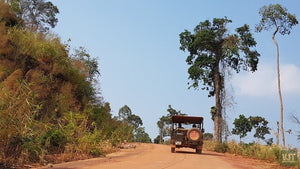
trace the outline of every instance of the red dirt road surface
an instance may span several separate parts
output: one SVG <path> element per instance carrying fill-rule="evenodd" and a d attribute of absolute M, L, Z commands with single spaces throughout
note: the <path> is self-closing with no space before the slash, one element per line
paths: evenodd
<path fill-rule="evenodd" d="M 170 146 L 165 145 L 151 144 L 137 144 L 137 147 L 134 149 L 124 149 L 119 152 L 113 153 L 108 155 L 104 158 L 97 158 L 52 165 L 43 168 L 63 169 L 67 168 L 72 169 L 200 169 L 198 168 L 205 169 L 275 169 L 280 167 L 274 164 L 274 165 L 257 160 L 249 159 L 238 156 L 231 155 L 213 152 L 205 151 L 201 154 L 196 154 L 194 149 L 176 149 L 176 153 L 171 153 Z"/>

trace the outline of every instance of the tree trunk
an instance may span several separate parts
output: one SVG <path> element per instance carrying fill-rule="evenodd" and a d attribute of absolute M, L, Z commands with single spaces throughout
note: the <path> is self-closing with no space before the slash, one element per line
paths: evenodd
<path fill-rule="evenodd" d="M 279 121 L 277 121 L 277 133 L 276 137 L 277 141 L 276 139 L 277 143 L 276 141 L 277 145 L 279 145 L 279 129 L 280 131 L 279 126 Z"/>
<path fill-rule="evenodd" d="M 214 133 L 215 137 L 215 141 L 221 142 L 222 140 L 220 133 L 221 129 L 220 131 L 221 114 L 221 110 L 220 95 L 220 77 L 219 68 L 219 64 L 217 64 L 216 67 L 214 74 L 215 90 L 215 94 L 216 108 L 216 112 L 214 118 L 214 129 L 215 129 Z"/>
<path fill-rule="evenodd" d="M 273 132 L 276 137 L 276 144 L 278 147 L 279 143 L 279 130 L 280 132 L 279 125 L 279 121 L 277 121 L 277 129 L 275 132 L 273 129 Z"/>
<path fill-rule="evenodd" d="M 162 132 L 160 132 L 160 138 L 159 143 L 162 144 L 163 142 Z"/>
<path fill-rule="evenodd" d="M 273 40 L 276 46 L 277 52 L 277 70 L 278 86 L 278 90 L 280 102 L 280 114 L 281 112 L 280 116 L 281 126 L 282 142 L 283 147 L 285 147 L 285 139 L 284 135 L 283 120 L 283 106 L 281 90 L 280 81 L 280 75 L 279 58 L 279 47 L 277 41 L 275 40 L 275 36 L 278 31 L 278 27 L 276 25 L 276 29 L 272 37 Z"/>

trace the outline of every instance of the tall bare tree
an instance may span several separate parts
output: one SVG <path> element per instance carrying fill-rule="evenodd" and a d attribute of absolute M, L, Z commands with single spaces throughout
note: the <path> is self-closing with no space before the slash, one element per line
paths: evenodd
<path fill-rule="evenodd" d="M 281 126 L 282 144 L 284 148 L 285 146 L 285 141 L 283 123 L 283 104 L 281 91 L 280 80 L 280 75 L 279 54 L 279 47 L 275 37 L 278 31 L 281 35 L 290 34 L 292 27 L 299 23 L 295 16 L 287 12 L 287 9 L 283 7 L 279 4 L 271 4 L 268 6 L 264 6 L 260 9 L 259 13 L 261 17 L 260 23 L 256 26 L 257 31 L 260 32 L 263 30 L 267 30 L 267 31 L 275 27 L 275 30 L 272 36 L 272 38 L 276 46 L 277 52 L 277 72 L 278 86 L 278 90 L 280 102 L 280 118 Z"/>

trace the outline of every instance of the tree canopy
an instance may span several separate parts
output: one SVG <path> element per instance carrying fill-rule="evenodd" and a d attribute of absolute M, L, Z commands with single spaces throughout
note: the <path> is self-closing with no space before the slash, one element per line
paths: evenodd
<path fill-rule="evenodd" d="M 261 8 L 260 9 L 259 13 L 261 17 L 260 23 L 256 26 L 257 31 L 260 32 L 264 30 L 268 31 L 269 30 L 275 27 L 276 31 L 278 28 L 278 32 L 283 35 L 288 34 L 290 34 L 292 27 L 298 24 L 298 20 L 297 20 L 295 15 L 292 14 L 287 12 L 287 9 L 283 7 L 279 4 L 271 4 L 268 6 L 264 6 Z"/>
<path fill-rule="evenodd" d="M 183 113 L 182 114 L 180 110 L 178 111 L 171 107 L 173 106 L 169 105 L 167 110 L 168 114 L 165 116 L 161 116 L 161 117 L 157 123 L 157 125 L 159 129 L 159 136 L 156 138 L 159 138 L 159 143 L 162 143 L 163 142 L 163 138 L 170 135 L 170 131 L 168 129 L 169 126 L 172 122 L 172 116 L 175 115 L 187 115 Z"/>
<path fill-rule="evenodd" d="M 265 137 L 266 134 L 270 134 L 270 128 L 266 125 L 268 125 L 268 121 L 264 118 L 259 116 L 251 116 L 247 118 L 243 115 L 239 115 L 239 118 L 236 118 L 233 123 L 234 124 L 234 128 L 232 130 L 232 134 L 239 135 L 240 137 L 240 139 L 248 135 L 246 134 L 252 130 L 253 127 L 255 130 L 254 137 L 265 140 L 266 142 Z"/>
<path fill-rule="evenodd" d="M 191 66 L 188 68 L 189 78 L 192 83 L 189 83 L 189 88 L 193 88 L 197 89 L 202 85 L 201 89 L 210 91 L 208 96 L 216 96 L 216 111 L 214 121 L 215 119 L 215 139 L 220 141 L 221 137 L 219 125 L 222 117 L 221 110 L 222 108 L 220 100 L 221 92 L 224 88 L 224 78 L 220 71 L 221 66 L 235 70 L 237 73 L 241 70 L 257 71 L 258 58 L 260 55 L 257 51 L 252 48 L 256 46 L 256 42 L 252 36 L 249 26 L 245 24 L 241 27 L 236 28 L 236 34 L 230 34 L 227 29 L 227 24 L 233 22 L 225 17 L 223 18 L 214 18 L 212 22 L 206 20 L 195 27 L 193 32 L 186 30 L 180 34 L 180 49 L 189 52 L 189 54 L 186 59 L 187 64 Z"/>
<path fill-rule="evenodd" d="M 138 142 L 147 143 L 151 143 L 151 139 L 148 134 L 148 133 L 145 132 L 145 128 L 143 127 L 139 127 L 138 129 L 137 127 L 136 134 L 134 136 L 134 141 Z"/>
<path fill-rule="evenodd" d="M 266 133 L 267 134 L 270 134 L 270 128 L 266 125 L 268 125 L 268 121 L 264 118 L 259 116 L 251 116 L 250 115 L 249 120 L 251 124 L 255 130 L 254 138 L 255 137 L 259 139 L 263 139 L 264 141 Z"/>
<path fill-rule="evenodd" d="M 17 16 L 17 17 L 22 18 L 23 21 L 27 28 L 31 30 L 36 30 L 44 32 L 49 30 L 49 28 L 53 28 L 57 25 L 58 20 L 56 16 L 59 12 L 58 8 L 54 5 L 53 4 L 52 2 L 43 0 L 9 0 L 9 4 L 10 3 L 12 8 L 15 12 Z"/>
<path fill-rule="evenodd" d="M 125 105 L 119 109 L 119 111 L 118 115 L 120 120 L 126 121 L 132 114 L 132 112 L 130 108 L 126 105 Z"/>
<path fill-rule="evenodd" d="M 243 115 L 239 115 L 239 118 L 236 118 L 233 123 L 234 124 L 234 128 L 232 130 L 232 134 L 239 135 L 240 139 L 248 135 L 246 134 L 251 131 L 252 127 L 252 126 L 249 120 Z"/>
<path fill-rule="evenodd" d="M 137 115 L 133 114 L 130 108 L 126 105 L 123 106 L 123 107 L 119 109 L 119 119 L 124 123 L 129 125 L 132 129 L 133 140 L 137 142 L 151 142 L 151 140 L 148 134 L 148 133 L 145 132 L 145 128 L 140 126 L 144 125 L 143 124 L 142 119 Z"/>
<path fill-rule="evenodd" d="M 123 107 L 119 109 L 119 119 L 124 122 L 128 123 L 130 125 L 134 128 L 135 131 L 138 127 L 143 125 L 143 123 L 140 117 L 132 113 L 131 109 L 126 105 L 123 106 Z"/>
<path fill-rule="evenodd" d="M 190 55 L 186 59 L 187 64 L 191 65 L 188 70 L 189 78 L 193 82 L 190 87 L 199 88 L 199 81 L 206 87 L 201 89 L 208 89 L 211 97 L 215 94 L 214 80 L 214 73 L 220 73 L 215 71 L 218 68 L 221 61 L 225 63 L 225 66 L 234 69 L 237 73 L 242 69 L 247 70 L 256 71 L 259 55 L 256 51 L 251 49 L 256 43 L 250 32 L 249 26 L 245 25 L 236 29 L 237 34 L 229 35 L 226 25 L 232 21 L 226 18 L 214 18 L 212 23 L 208 20 L 205 21 L 196 26 L 193 33 L 186 30 L 180 34 L 180 42 L 181 44 L 180 49 L 184 51 L 188 51 Z M 240 55 L 243 51 L 245 59 Z"/>

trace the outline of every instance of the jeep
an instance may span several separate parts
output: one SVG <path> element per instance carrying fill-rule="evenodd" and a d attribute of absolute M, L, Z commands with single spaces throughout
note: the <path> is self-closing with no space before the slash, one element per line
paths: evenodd
<path fill-rule="evenodd" d="M 171 130 L 171 152 L 173 153 L 175 152 L 175 148 L 181 148 L 186 147 L 195 149 L 197 153 L 201 154 L 202 153 L 203 139 L 204 128 L 203 127 L 203 117 L 183 116 L 179 115 L 175 115 L 173 116 L 172 117 L 172 122 L 170 130 Z"/>

